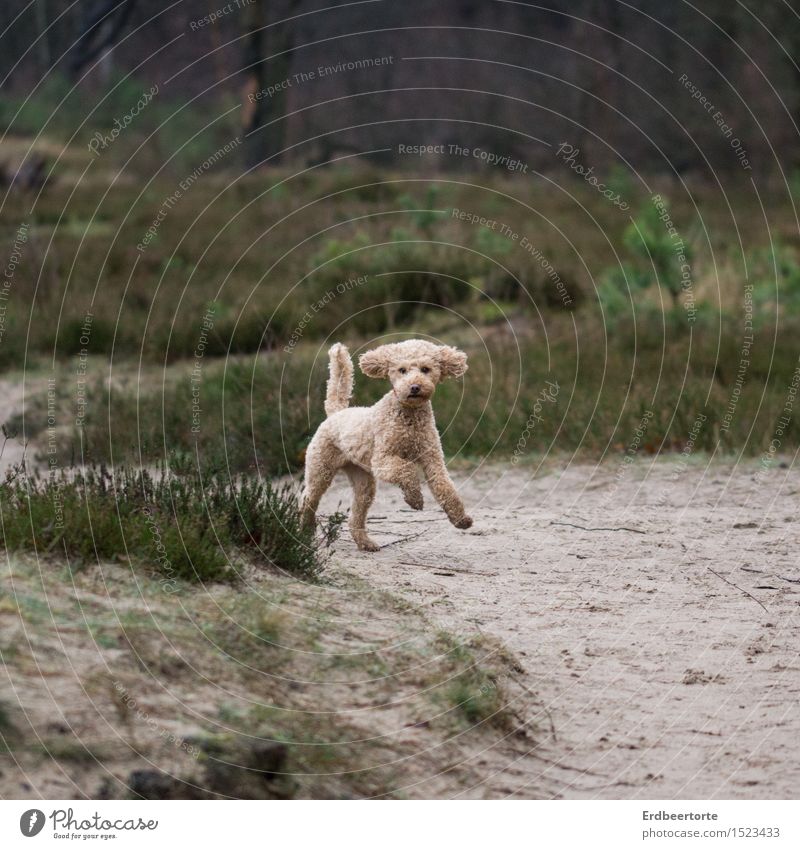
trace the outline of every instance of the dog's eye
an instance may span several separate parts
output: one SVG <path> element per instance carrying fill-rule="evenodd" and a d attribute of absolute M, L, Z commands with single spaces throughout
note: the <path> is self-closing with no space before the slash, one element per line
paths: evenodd
<path fill-rule="evenodd" d="M 429 373 L 430 372 L 430 368 L 426 366 L 425 366 L 421 368 L 421 372 L 425 374 Z"/>
<path fill-rule="evenodd" d="M 407 369 L 403 367 L 402 367 L 398 369 L 401 374 L 405 374 L 407 371 Z"/>

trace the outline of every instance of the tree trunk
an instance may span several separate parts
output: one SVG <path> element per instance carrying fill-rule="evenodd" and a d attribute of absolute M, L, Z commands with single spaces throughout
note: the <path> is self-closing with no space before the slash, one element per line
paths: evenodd
<path fill-rule="evenodd" d="M 291 60 L 294 34 L 292 21 L 284 20 L 292 15 L 297 5 L 297 0 L 277 3 L 257 0 L 246 7 L 245 25 L 248 33 L 244 43 L 244 70 L 246 77 L 243 93 L 242 123 L 243 123 L 245 159 L 248 169 L 262 164 L 277 165 L 281 161 L 286 142 L 286 118 Z"/>

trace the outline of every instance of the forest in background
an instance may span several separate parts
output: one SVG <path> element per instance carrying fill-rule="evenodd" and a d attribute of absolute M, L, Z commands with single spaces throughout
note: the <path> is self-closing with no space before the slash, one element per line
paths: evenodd
<path fill-rule="evenodd" d="M 84 104 L 123 78 L 134 78 L 145 89 L 159 83 L 162 97 L 211 114 L 239 104 L 236 119 L 245 130 L 260 129 L 247 148 L 247 164 L 280 160 L 319 161 L 346 152 L 383 151 L 372 155 L 379 163 L 406 164 L 396 150 L 398 141 L 480 147 L 524 160 L 532 169 L 553 170 L 553 147 L 566 141 L 580 150 L 586 166 L 669 174 L 739 174 L 741 157 L 730 146 L 738 138 L 754 173 L 790 174 L 800 161 L 797 127 L 800 108 L 800 15 L 789 2 L 706 0 L 698 4 L 637 0 L 633 3 L 557 0 L 541 4 L 511 1 L 441 0 L 326 2 L 239 0 L 164 5 L 153 0 L 106 0 L 78 3 L 61 0 L 8 0 L 0 10 L 0 69 L 5 97 L 62 95 L 77 82 Z M 434 166 L 458 171 L 476 164 L 444 156 Z M 52 119 L 64 129 L 73 117 L 62 109 Z M 277 89 L 256 101 L 247 96 Z"/>

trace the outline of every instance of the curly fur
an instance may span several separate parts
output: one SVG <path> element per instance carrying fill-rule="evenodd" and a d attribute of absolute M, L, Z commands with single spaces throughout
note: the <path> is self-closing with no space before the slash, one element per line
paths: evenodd
<path fill-rule="evenodd" d="M 436 385 L 443 379 L 461 377 L 467 370 L 467 355 L 451 346 L 441 346 L 422 340 L 409 341 L 385 345 L 363 354 L 358 361 L 362 372 L 369 377 L 390 380 L 392 389 L 372 407 L 348 407 L 353 385 L 353 366 L 346 346 L 337 343 L 329 350 L 330 368 L 325 408 L 328 417 L 319 427 L 307 450 L 303 504 L 303 521 L 313 524 L 320 499 L 340 470 L 346 473 L 354 491 L 349 523 L 351 533 L 360 550 L 376 551 L 379 547 L 366 533 L 366 516 L 374 498 L 377 479 L 398 485 L 410 507 L 421 510 L 424 505 L 419 476 L 420 469 L 434 496 L 453 524 L 460 529 L 470 528 L 472 522 L 447 472 L 431 404 Z"/>
<path fill-rule="evenodd" d="M 335 413 L 348 407 L 352 395 L 354 372 L 352 362 L 347 347 L 337 342 L 329 351 L 329 379 L 327 383 L 327 392 L 324 407 L 327 417 Z"/>

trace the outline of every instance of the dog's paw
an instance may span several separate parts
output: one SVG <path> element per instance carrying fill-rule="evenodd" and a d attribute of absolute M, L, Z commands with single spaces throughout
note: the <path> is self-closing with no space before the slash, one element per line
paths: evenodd
<path fill-rule="evenodd" d="M 375 552 L 380 550 L 380 546 L 367 536 L 366 532 L 357 533 L 357 531 L 353 536 L 359 550 L 371 552 Z"/>
<path fill-rule="evenodd" d="M 410 507 L 415 510 L 422 510 L 424 506 L 424 500 L 421 491 L 417 491 L 415 492 L 405 493 L 405 501 L 408 505 Z"/>
<path fill-rule="evenodd" d="M 457 520 L 453 521 L 454 526 L 459 529 L 465 530 L 469 528 L 473 525 L 473 521 L 471 517 L 466 515 Z"/>

